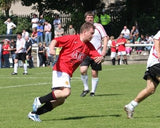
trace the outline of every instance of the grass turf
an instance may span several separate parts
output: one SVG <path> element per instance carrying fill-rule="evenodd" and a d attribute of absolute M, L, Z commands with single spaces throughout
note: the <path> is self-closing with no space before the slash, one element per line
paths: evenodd
<path fill-rule="evenodd" d="M 160 93 L 158 88 L 157 92 L 143 102 L 136 108 L 133 121 L 126 118 L 126 114 L 123 109 L 124 105 L 131 101 L 137 94 L 138 92 L 146 86 L 146 82 L 142 79 L 145 69 L 146 65 L 141 64 L 139 65 L 129 65 L 111 66 L 103 65 L 103 70 L 99 74 L 99 84 L 96 93 L 96 97 L 91 97 L 88 95 L 85 97 L 79 97 L 83 89 L 82 83 L 80 77 L 79 69 L 75 72 L 71 81 L 72 91 L 71 96 L 67 98 L 66 102 L 61 106 L 46 114 L 40 116 L 41 121 L 40 123 L 31 121 L 32 120 L 27 119 L 27 115 L 32 108 L 32 104 L 35 97 L 44 95 L 50 92 L 51 84 L 51 77 L 52 71 L 50 67 L 29 69 L 29 75 L 25 76 L 22 74 L 24 69 L 20 68 L 17 76 L 11 76 L 10 74 L 14 69 L 0 69 L 0 113 L 0 127 L 3 128 L 136 128 L 159 128 L 159 122 L 160 118 L 159 107 Z M 90 72 L 88 72 L 89 78 L 89 85 L 91 85 Z"/>

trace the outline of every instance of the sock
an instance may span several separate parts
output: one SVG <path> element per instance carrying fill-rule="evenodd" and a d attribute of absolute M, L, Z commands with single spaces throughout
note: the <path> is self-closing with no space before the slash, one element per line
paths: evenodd
<path fill-rule="evenodd" d="M 56 98 L 53 90 L 52 92 L 46 95 L 39 98 L 39 100 L 41 104 L 49 102 L 52 100 L 56 100 Z"/>
<path fill-rule="evenodd" d="M 25 62 L 23 66 L 24 66 L 24 73 L 27 73 L 27 64 Z"/>
<path fill-rule="evenodd" d="M 14 72 L 17 73 L 18 63 L 15 63 L 14 66 Z"/>
<path fill-rule="evenodd" d="M 36 111 L 35 114 L 40 115 L 48 112 L 54 109 L 53 108 L 53 107 L 51 102 L 48 102 L 46 103 L 41 107 L 37 109 L 37 113 Z"/>
<path fill-rule="evenodd" d="M 112 61 L 112 65 L 115 65 L 115 58 L 113 58 Z"/>
<path fill-rule="evenodd" d="M 118 59 L 118 65 L 120 65 L 120 59 Z"/>
<path fill-rule="evenodd" d="M 127 63 L 128 65 L 127 60 L 128 59 L 124 59 L 126 65 Z"/>
<path fill-rule="evenodd" d="M 92 88 L 91 92 L 94 93 L 95 93 L 98 83 L 99 79 L 97 76 L 97 78 L 93 78 L 92 76 Z"/>
<path fill-rule="evenodd" d="M 134 110 L 135 107 L 138 106 L 138 102 L 137 102 L 133 100 L 128 104 L 128 105 L 131 110 Z"/>
<path fill-rule="evenodd" d="M 81 79 L 83 83 L 84 87 L 84 90 L 89 90 L 88 83 L 88 75 L 81 75 Z"/>

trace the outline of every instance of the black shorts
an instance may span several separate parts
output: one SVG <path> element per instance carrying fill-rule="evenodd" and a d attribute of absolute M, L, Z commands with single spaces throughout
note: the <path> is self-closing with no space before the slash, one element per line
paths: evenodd
<path fill-rule="evenodd" d="M 148 69 L 145 73 L 143 78 L 144 78 L 146 81 L 148 77 L 151 77 L 155 83 L 156 82 L 158 85 L 159 83 L 159 82 L 156 77 L 156 76 L 160 76 L 160 63 L 159 63 L 157 64 L 156 64 L 148 68 Z"/>
<path fill-rule="evenodd" d="M 17 53 L 16 56 L 15 60 L 16 59 L 24 61 L 26 60 L 26 53 Z"/>
<path fill-rule="evenodd" d="M 100 62 L 100 64 L 95 63 L 95 61 L 89 57 L 87 56 L 83 62 L 82 62 L 80 66 L 88 66 L 88 68 L 90 64 L 91 66 L 91 68 L 96 71 L 101 71 L 102 70 L 102 66 Z"/>

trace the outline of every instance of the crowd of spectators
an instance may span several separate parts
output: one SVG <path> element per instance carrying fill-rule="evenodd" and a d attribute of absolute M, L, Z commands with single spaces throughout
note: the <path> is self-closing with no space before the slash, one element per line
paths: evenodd
<path fill-rule="evenodd" d="M 23 29 L 22 34 L 22 39 L 23 37 L 26 41 L 26 52 L 28 52 L 27 49 L 30 51 L 29 56 L 28 55 L 26 59 L 27 61 L 28 67 L 33 68 L 34 66 L 33 57 L 31 53 L 32 53 L 32 47 L 36 47 L 38 48 L 39 66 L 40 67 L 42 67 L 54 64 L 54 59 L 49 53 L 49 49 L 48 47 L 53 37 L 58 37 L 64 35 L 64 30 L 62 25 L 61 20 L 59 17 L 59 15 L 56 15 L 52 23 L 49 23 L 41 14 L 39 17 L 35 14 L 34 13 L 31 19 L 32 28 L 30 29 L 33 30 L 29 33 L 26 28 Z M 12 40 L 6 39 L 4 39 L 0 44 L 0 68 L 7 68 L 14 67 L 14 63 L 16 47 L 16 40 L 10 39 Z M 7 27 L 6 33 L 4 34 L 8 35 L 8 38 L 12 33 L 13 35 L 13 29 L 16 29 L 17 26 L 12 22 L 10 18 L 3 22 L 5 23 Z M 76 33 L 72 25 L 70 25 L 68 29 L 69 31 L 70 32 L 66 34 L 76 34 Z M 52 33 L 53 29 L 55 31 Z M 31 47 L 28 45 L 31 44 Z"/>
<path fill-rule="evenodd" d="M 131 30 L 130 30 L 126 27 L 128 26 L 124 26 L 121 32 L 120 31 L 120 35 L 117 39 L 113 39 L 115 38 L 112 36 L 111 36 L 109 41 L 108 44 L 108 53 L 106 54 L 111 55 L 112 63 L 114 66 L 115 64 L 116 57 L 117 55 L 117 60 L 120 60 L 119 59 L 119 54 L 118 56 L 119 46 L 119 39 L 123 37 L 120 37 L 123 36 L 124 40 L 125 38 L 123 45 L 124 43 L 126 55 L 130 56 L 132 52 L 135 52 L 137 54 L 142 54 L 143 51 L 147 51 L 149 53 L 152 46 L 151 45 L 152 43 L 153 45 L 153 36 L 149 36 L 148 34 L 144 35 L 139 33 L 138 27 L 134 26 L 133 25 Z M 148 46 L 139 46 L 135 44 L 149 44 L 151 44 Z M 125 44 L 134 44 L 136 45 L 134 46 L 132 45 L 132 47 L 128 45 Z M 126 58 L 127 57 L 124 57 L 123 62 L 125 62 Z M 148 53 L 144 52 L 143 55 L 145 55 Z M 119 65 L 119 61 L 118 62 Z"/>
<path fill-rule="evenodd" d="M 58 54 L 60 50 L 61 49 L 57 49 L 56 56 L 55 58 L 49 55 L 49 51 L 48 47 L 53 37 L 52 36 L 56 37 L 63 36 L 64 34 L 64 29 L 62 25 L 61 20 L 58 15 L 56 15 L 52 23 L 49 23 L 41 14 L 39 17 L 35 14 L 33 14 L 33 16 L 31 20 L 32 28 L 32 32 L 30 33 L 24 28 L 22 32 L 22 36 L 23 38 L 29 40 L 27 41 L 32 43 L 30 45 L 38 47 L 39 67 L 44 66 L 50 65 L 55 63 L 54 60 L 58 59 Z M 2 67 L 6 68 L 13 67 L 14 65 L 14 61 L 16 48 L 16 44 L 14 40 L 5 39 L 0 45 L 0 68 Z M 127 26 L 124 26 L 120 34 L 121 36 L 121 33 L 126 40 L 124 44 L 153 44 L 153 41 L 152 36 L 140 34 L 137 26 L 132 26 L 131 30 L 128 29 Z M 116 39 L 114 39 L 114 36 L 110 36 L 110 39 L 108 43 L 108 50 L 107 55 L 111 55 L 111 57 L 112 61 L 117 59 L 116 57 L 117 55 L 119 60 L 118 49 L 118 45 L 117 40 L 119 40 L 120 36 Z M 142 54 L 142 51 L 146 51 L 150 52 L 151 46 L 140 46 L 136 47 L 125 46 L 126 54 L 126 55 L 130 55 L 134 51 L 138 54 Z M 16 29 L 16 25 L 12 22 L 10 18 L 3 22 L 7 25 L 7 29 L 6 34 L 12 34 L 12 29 Z M 67 34 L 76 34 L 76 32 L 72 25 L 69 25 Z M 32 68 L 33 67 L 34 67 L 32 60 L 32 55 L 29 55 L 31 56 L 27 58 L 28 66 Z M 117 49 L 116 50 L 113 57 L 111 54 L 113 49 Z M 54 33 L 52 34 L 52 29 L 54 29 Z M 96 19 L 96 22 L 100 22 L 99 20 L 97 21 Z M 11 66 L 10 62 L 11 63 L 13 64 Z M 114 66 L 115 62 L 113 62 Z"/>

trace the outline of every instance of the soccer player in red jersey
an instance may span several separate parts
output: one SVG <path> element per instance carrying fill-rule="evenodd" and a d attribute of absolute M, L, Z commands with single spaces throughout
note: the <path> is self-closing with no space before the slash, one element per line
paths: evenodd
<path fill-rule="evenodd" d="M 127 41 L 123 36 L 125 35 L 121 33 L 118 39 L 117 38 L 117 43 L 116 44 L 118 47 L 118 65 L 120 65 L 120 57 L 123 56 L 124 62 L 125 64 L 129 64 L 127 62 L 126 49 L 125 45 L 127 42 Z"/>
<path fill-rule="evenodd" d="M 56 64 L 55 64 L 53 68 L 52 79 L 52 91 L 48 94 L 44 96 L 40 97 L 36 97 L 34 101 L 32 110 L 33 111 L 28 114 L 28 118 L 34 121 L 40 122 L 39 115 L 43 114 L 52 110 L 58 106 L 63 104 L 64 103 L 66 98 L 70 95 L 71 91 L 70 78 L 71 78 L 73 73 L 87 56 L 90 56 L 97 63 L 101 63 L 102 59 L 103 61 L 103 56 L 101 56 L 90 42 L 94 33 L 94 29 L 95 29 L 94 25 L 90 23 L 84 23 L 81 27 L 80 31 L 80 35 L 68 35 L 60 37 L 53 39 L 49 47 L 50 47 L 50 54 L 55 56 L 55 52 L 54 48 L 56 47 L 60 47 L 62 48 L 60 52 L 59 57 Z M 40 105 L 44 104 L 43 105 L 43 106 Z"/>

